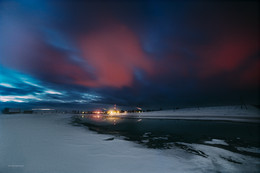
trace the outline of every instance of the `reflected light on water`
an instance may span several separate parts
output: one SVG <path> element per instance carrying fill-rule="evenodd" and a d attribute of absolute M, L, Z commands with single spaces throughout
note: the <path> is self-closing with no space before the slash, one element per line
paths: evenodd
<path fill-rule="evenodd" d="M 91 115 L 82 115 L 80 116 L 82 120 L 83 118 L 85 122 L 86 121 L 99 122 L 106 123 L 116 125 L 121 119 L 121 118 L 117 116 L 107 115 L 97 114 L 93 114 Z"/>

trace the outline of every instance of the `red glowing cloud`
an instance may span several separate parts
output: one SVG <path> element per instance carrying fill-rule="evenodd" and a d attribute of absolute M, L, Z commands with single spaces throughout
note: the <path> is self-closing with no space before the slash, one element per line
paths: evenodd
<path fill-rule="evenodd" d="M 198 51 L 200 52 L 198 53 L 201 58 L 198 65 L 199 69 L 199 76 L 204 77 L 206 77 L 219 74 L 220 73 L 226 72 L 230 72 L 238 68 L 244 63 L 246 59 L 254 54 L 257 50 L 257 43 L 255 39 L 243 38 L 240 37 L 239 39 L 233 38 L 224 38 L 215 43 L 208 46 L 203 47 L 203 49 Z"/>
<path fill-rule="evenodd" d="M 92 66 L 97 77 L 95 81 L 95 86 L 104 86 L 117 87 L 130 86 L 133 81 L 135 68 L 141 69 L 148 73 L 152 71 L 152 66 L 151 62 L 143 51 L 140 43 L 137 36 L 129 29 L 125 26 L 121 25 L 112 25 L 114 26 L 107 27 L 88 34 L 81 40 L 80 45 L 83 52 L 84 57 L 88 63 Z M 78 81 L 79 84 L 89 85 L 84 81 Z"/>

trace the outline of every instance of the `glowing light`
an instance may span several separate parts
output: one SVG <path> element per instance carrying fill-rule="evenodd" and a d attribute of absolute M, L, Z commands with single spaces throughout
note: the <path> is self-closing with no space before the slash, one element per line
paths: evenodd
<path fill-rule="evenodd" d="M 110 116 L 106 118 L 106 119 L 110 121 L 114 121 L 120 119 L 118 117 Z"/>
<path fill-rule="evenodd" d="M 98 114 L 96 115 L 91 115 L 90 118 L 95 121 L 102 121 L 103 118 L 104 117 Z"/>
<path fill-rule="evenodd" d="M 114 110 L 109 110 L 107 113 L 107 114 L 112 115 L 120 114 L 120 111 Z"/>
<path fill-rule="evenodd" d="M 95 115 L 94 117 L 99 119 L 100 117 L 100 115 Z"/>
<path fill-rule="evenodd" d="M 104 112 L 98 110 L 93 112 L 95 114 L 100 114 Z"/>

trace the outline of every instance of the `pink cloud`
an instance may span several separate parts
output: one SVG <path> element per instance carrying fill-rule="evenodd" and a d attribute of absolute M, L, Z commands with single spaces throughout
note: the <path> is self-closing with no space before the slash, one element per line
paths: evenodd
<path fill-rule="evenodd" d="M 118 87 L 129 86 L 133 83 L 134 73 L 134 68 L 139 68 L 146 72 L 151 73 L 152 69 L 152 63 L 142 49 L 138 38 L 130 29 L 123 25 L 115 24 L 90 33 L 81 39 L 80 44 L 84 57 L 91 66 L 94 67 L 97 78 L 95 81 L 95 86 L 103 86 Z M 84 80 L 79 82 L 85 84 Z"/>
<path fill-rule="evenodd" d="M 237 37 L 227 36 L 226 37 L 222 37 L 218 39 L 218 41 L 209 45 L 205 46 L 197 50 L 198 55 L 201 59 L 199 60 L 197 64 L 198 70 L 198 75 L 203 78 L 205 78 L 223 73 L 230 72 L 232 72 L 236 70 L 245 63 L 246 60 L 256 52 L 257 52 L 258 48 L 257 39 L 244 36 Z"/>

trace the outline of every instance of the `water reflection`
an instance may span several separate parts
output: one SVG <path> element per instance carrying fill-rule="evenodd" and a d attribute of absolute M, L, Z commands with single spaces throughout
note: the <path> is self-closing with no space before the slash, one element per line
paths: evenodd
<path fill-rule="evenodd" d="M 179 120 L 165 120 L 151 119 L 131 118 L 123 116 L 116 116 L 97 114 L 92 115 L 83 115 L 74 119 L 74 122 L 79 124 L 86 125 L 91 130 L 93 130 L 99 133 L 110 134 L 117 136 L 123 136 L 125 140 L 133 141 L 151 148 L 167 149 L 176 146 L 189 151 L 196 152 L 179 142 L 189 143 L 193 143 L 216 146 L 225 149 L 235 152 L 242 153 L 236 149 L 242 147 L 260 147 L 259 131 L 260 127 L 259 124 L 241 123 L 214 121 L 201 121 Z M 213 139 L 218 139 L 223 142 L 214 144 L 206 141 L 218 141 Z M 255 154 L 254 156 L 260 157 L 260 154 Z M 247 155 L 251 153 L 243 153 Z M 201 152 L 197 152 L 198 155 Z M 228 145 L 223 145 L 225 143 Z"/>
<path fill-rule="evenodd" d="M 93 114 L 89 115 L 82 115 L 79 117 L 82 122 L 86 122 L 98 125 L 111 125 L 111 124 L 115 125 L 123 120 L 122 118 L 118 116 L 114 116 L 102 114 Z"/>

